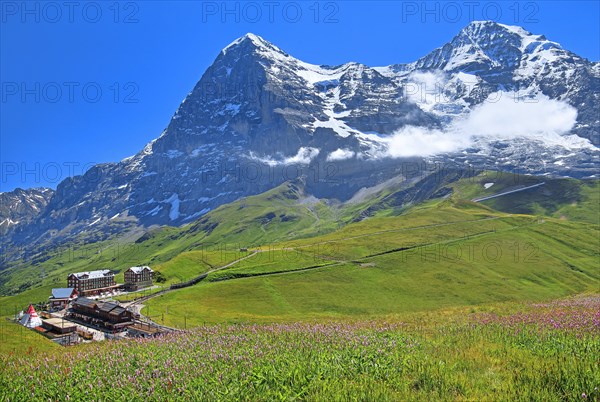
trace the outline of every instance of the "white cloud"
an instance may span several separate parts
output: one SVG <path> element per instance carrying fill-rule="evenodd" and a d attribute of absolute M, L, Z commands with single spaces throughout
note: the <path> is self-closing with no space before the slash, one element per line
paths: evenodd
<path fill-rule="evenodd" d="M 284 165 L 291 164 L 310 164 L 311 160 L 318 156 L 319 152 L 319 149 L 310 147 L 301 147 L 296 155 L 292 157 L 285 158 L 283 162 Z"/>
<path fill-rule="evenodd" d="M 474 109 L 465 120 L 457 122 L 455 129 L 473 135 L 500 138 L 532 137 L 543 141 L 544 137 L 565 134 L 573 128 L 577 117 L 577 110 L 564 102 L 553 100 L 543 95 L 528 100 L 518 99 L 517 94 L 504 92 L 491 94 L 486 101 Z"/>
<path fill-rule="evenodd" d="M 260 157 L 251 152 L 249 156 L 250 158 L 261 162 L 271 166 L 283 165 L 298 164 L 309 164 L 320 153 L 320 149 L 309 147 L 300 147 L 296 155 L 290 157 L 277 159 L 273 158 L 272 156 Z"/>
<path fill-rule="evenodd" d="M 543 95 L 525 101 L 513 93 L 499 92 L 490 95 L 488 99 L 463 118 L 458 119 L 442 130 L 431 130 L 420 127 L 408 126 L 388 136 L 368 135 L 370 139 L 385 145 L 386 151 L 377 155 L 389 157 L 426 156 L 458 151 L 467 148 L 480 139 L 509 141 L 518 138 L 522 138 L 539 141 L 548 146 L 558 146 L 568 149 L 578 149 L 585 148 L 597 150 L 589 140 L 573 135 L 567 135 L 576 123 L 577 110 L 564 102 L 552 100 Z"/>
<path fill-rule="evenodd" d="M 354 157 L 355 156 L 355 152 L 348 149 L 340 149 L 340 148 L 330 153 L 327 157 L 327 161 L 333 161 L 349 159 Z"/>
<path fill-rule="evenodd" d="M 453 152 L 468 147 L 472 141 L 466 136 L 462 136 L 455 133 L 438 130 L 430 130 L 420 127 L 409 126 L 382 140 L 387 144 L 387 150 L 384 156 L 397 157 L 422 156 L 428 156 L 445 153 Z"/>

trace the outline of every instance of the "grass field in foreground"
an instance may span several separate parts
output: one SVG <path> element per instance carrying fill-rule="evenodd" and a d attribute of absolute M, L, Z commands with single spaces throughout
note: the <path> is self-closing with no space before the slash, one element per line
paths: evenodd
<path fill-rule="evenodd" d="M 600 354 L 600 317 L 598 313 L 599 295 L 590 295 L 543 304 L 527 305 L 508 303 L 473 309 L 464 308 L 406 315 L 400 319 L 317 323 L 219 325 L 207 326 L 153 340 L 133 340 L 101 343 L 45 352 L 27 352 L 25 347 L 13 355 L 0 354 L 0 400 L 123 400 L 136 401 L 159 400 L 292 400 L 455 401 L 533 400 L 538 401 L 594 401 L 599 399 L 600 371 L 596 369 Z"/>
<path fill-rule="evenodd" d="M 7 321 L 0 326 L 0 400 L 77 400 L 84 399 L 113 400 L 428 400 L 518 400 L 561 401 L 600 400 L 600 374 L 596 363 L 600 361 L 599 230 L 589 196 L 582 201 L 555 202 L 547 197 L 517 206 L 540 216 L 517 214 L 509 201 L 489 202 L 503 211 L 456 198 L 428 201 L 396 216 L 387 210 L 333 231 L 329 226 L 311 226 L 317 221 L 311 212 L 280 233 L 264 215 L 268 210 L 255 205 L 249 233 L 236 232 L 239 240 L 258 232 L 261 238 L 248 253 L 258 249 L 265 251 L 223 269 L 224 265 L 247 254 L 236 248 L 197 250 L 194 244 L 204 236 L 199 228 L 186 228 L 189 238 L 170 228 L 142 243 L 143 255 L 154 257 L 167 250 L 155 267 L 171 284 L 222 267 L 197 285 L 148 300 L 143 312 L 159 322 L 192 329 L 158 339 L 100 343 L 61 349 L 37 334 Z M 43 286 L 0 300 L 0 313 L 11 314 L 13 306 L 47 295 L 52 283 L 45 279 Z M 548 300 L 581 293 L 588 295 L 552 302 Z M 293 238 L 296 229 L 312 237 Z M 223 229 L 242 229 L 235 221 Z M 477 193 L 470 183 L 462 189 Z M 222 219 L 232 207 L 219 211 Z M 578 190 L 593 192 L 598 186 Z"/>
<path fill-rule="evenodd" d="M 16 323 L 5 318 L 0 318 L 0 355 L 7 354 L 37 356 L 41 353 L 49 351 L 61 351 L 62 347 L 39 334 Z M 0 382 L 0 389 L 2 385 Z"/>

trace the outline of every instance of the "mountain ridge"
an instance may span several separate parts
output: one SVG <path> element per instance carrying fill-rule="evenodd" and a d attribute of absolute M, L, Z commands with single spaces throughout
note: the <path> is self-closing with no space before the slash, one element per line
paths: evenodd
<path fill-rule="evenodd" d="M 60 183 L 48 203 L 31 224 L 13 226 L 1 247 L 4 251 L 15 245 L 38 247 L 99 231 L 102 238 L 141 226 L 186 224 L 221 205 L 246 196 L 263 192 L 295 177 L 308 177 L 307 190 L 319 198 L 347 200 L 363 187 L 369 187 L 406 173 L 406 165 L 440 164 L 451 167 L 494 168 L 540 174 L 580 177 L 594 176 L 598 159 L 597 147 L 600 124 L 595 118 L 593 105 L 598 103 L 600 80 L 598 65 L 572 55 L 555 43 L 523 30 L 488 22 L 473 22 L 463 29 L 447 44 L 411 64 L 374 67 L 352 62 L 336 66 L 319 66 L 301 61 L 256 35 L 249 33 L 237 39 L 222 50 L 181 104 L 160 136 L 146 145 L 138 154 L 115 163 L 96 165 L 81 176 L 69 178 Z M 578 111 L 570 142 L 558 134 L 559 145 L 544 143 L 544 138 L 484 138 L 466 143 L 465 148 L 425 155 L 389 151 L 400 140 L 400 150 L 404 152 L 406 137 L 393 134 L 409 129 L 407 137 L 425 138 L 413 148 L 433 146 L 431 138 L 444 142 L 445 127 L 470 116 L 472 110 L 484 107 L 489 95 L 513 92 L 525 98 L 567 102 Z M 415 96 L 406 93 L 410 85 L 423 86 L 433 81 L 440 77 L 442 101 L 431 100 L 426 88 Z M 474 37 L 491 44 L 484 49 L 471 43 Z M 429 132 L 441 132 L 437 137 L 429 137 Z M 587 140 L 591 141 L 589 147 L 580 145 Z"/>

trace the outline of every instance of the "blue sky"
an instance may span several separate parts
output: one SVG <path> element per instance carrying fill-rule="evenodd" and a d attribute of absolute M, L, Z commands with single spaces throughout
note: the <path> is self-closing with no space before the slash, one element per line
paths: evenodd
<path fill-rule="evenodd" d="M 222 48 L 247 32 L 258 34 L 294 56 L 310 63 L 335 65 L 355 61 L 374 66 L 413 61 L 447 42 L 469 21 L 489 19 L 512 25 L 520 25 L 532 32 L 542 34 L 580 55 L 594 61 L 600 60 L 600 1 L 453 2 L 267 1 L 233 2 L 162 2 L 158 1 L 120 2 L 82 1 L 70 6 L 62 2 L 4 1 L 0 3 L 0 191 L 9 191 L 17 187 L 56 186 L 59 181 L 73 174 L 80 174 L 95 163 L 118 161 L 139 151 L 146 143 L 160 135 L 178 106 Z"/>

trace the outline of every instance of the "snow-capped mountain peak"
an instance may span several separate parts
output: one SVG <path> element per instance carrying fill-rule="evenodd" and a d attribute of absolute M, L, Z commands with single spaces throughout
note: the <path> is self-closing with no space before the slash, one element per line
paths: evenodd
<path fill-rule="evenodd" d="M 545 38 L 517 27 L 479 20 L 463 28 L 451 41 L 413 63 L 375 68 L 351 62 L 336 66 L 316 65 L 299 60 L 255 34 L 246 34 L 225 47 L 178 108 L 164 132 L 135 155 L 118 163 L 97 165 L 83 175 L 60 182 L 55 193 L 31 223 L 15 225 L 16 216 L 3 215 L 10 234 L 1 240 L 35 247 L 51 238 L 43 235 L 51 230 L 63 233 L 61 240 L 92 228 L 110 233 L 137 225 L 182 225 L 223 204 L 268 190 L 297 175 L 311 175 L 305 187 L 318 197 L 346 200 L 362 187 L 369 187 L 402 173 L 402 157 L 438 162 L 448 166 L 464 166 L 585 177 L 597 171 L 600 124 L 596 113 L 600 97 L 600 64 L 587 61 Z M 531 108 L 523 107 L 520 97 L 539 103 Z M 335 177 L 322 169 L 335 163 Z"/>
<path fill-rule="evenodd" d="M 259 36 L 252 33 L 247 33 L 232 42 L 220 52 L 224 55 L 237 49 L 239 49 L 243 52 L 258 52 L 265 56 L 269 56 L 277 58 L 283 56 L 288 56 L 286 53 L 275 45 Z"/>
<path fill-rule="evenodd" d="M 521 57 L 521 42 L 523 37 L 529 33 L 523 29 L 519 30 L 514 27 L 506 26 L 490 21 L 474 21 L 464 28 L 448 43 L 416 62 L 416 67 L 429 69 L 434 68 L 449 71 L 475 72 L 479 73 L 498 68 L 507 69 L 513 68 L 518 65 Z"/>
<path fill-rule="evenodd" d="M 474 21 L 461 30 L 450 42 L 414 63 L 417 68 L 426 69 L 434 68 L 452 72 L 472 72 L 483 74 L 491 71 L 495 74 L 502 73 L 511 73 L 527 64 L 529 69 L 532 62 L 539 64 L 555 61 L 559 58 L 579 58 L 570 52 L 563 49 L 559 43 L 548 40 L 545 36 L 531 33 L 521 27 L 502 24 L 491 21 Z"/>

